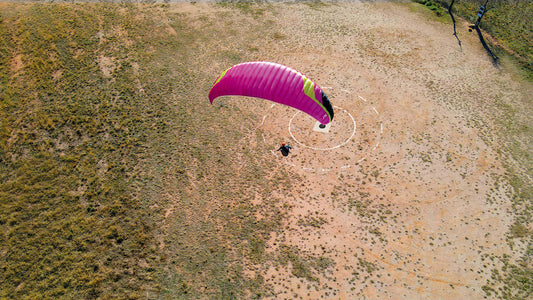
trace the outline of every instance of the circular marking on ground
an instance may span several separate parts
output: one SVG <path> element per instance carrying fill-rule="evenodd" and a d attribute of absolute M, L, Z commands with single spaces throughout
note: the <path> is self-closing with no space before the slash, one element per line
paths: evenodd
<path fill-rule="evenodd" d="M 356 122 L 352 115 L 346 109 L 336 106 L 334 106 L 337 110 L 334 121 L 332 123 L 328 133 L 314 131 L 310 130 L 309 126 L 315 123 L 313 118 L 299 111 L 296 112 L 289 121 L 288 129 L 291 136 L 295 142 L 302 146 L 313 150 L 326 151 L 335 149 L 344 146 L 352 139 L 356 132 Z M 346 135 L 350 135 L 343 142 L 341 137 L 341 142 L 330 147 L 322 147 L 318 146 L 318 143 L 324 143 L 324 140 L 329 141 L 330 143 L 336 143 L 338 139 L 335 139 L 331 142 L 333 139 L 325 139 L 324 136 L 330 137 L 340 134 L 341 136 Z M 339 122 L 343 122 L 346 117 L 345 114 L 350 118 L 353 129 L 347 132 L 340 126 L 336 126 Z M 339 117 L 339 111 L 343 113 Z M 297 116 L 302 120 L 295 119 Z M 302 125 L 304 126 L 297 126 Z"/>
<path fill-rule="evenodd" d="M 329 90 L 327 95 L 332 95 L 340 105 L 335 107 L 334 121 L 330 123 L 330 127 L 325 129 L 318 129 L 316 120 L 308 115 L 287 106 L 274 104 L 269 105 L 259 123 L 257 128 L 260 129 L 260 138 L 265 145 L 268 152 L 277 157 L 282 156 L 276 151 L 281 143 L 288 143 L 291 139 L 295 143 L 291 152 L 288 157 L 282 157 L 282 162 L 287 165 L 308 172 L 325 173 L 333 171 L 346 171 L 367 160 L 372 153 L 378 149 L 383 131 L 382 115 L 373 105 L 373 101 L 358 95 L 353 96 L 350 91 L 343 89 L 336 93 L 334 88 Z"/>

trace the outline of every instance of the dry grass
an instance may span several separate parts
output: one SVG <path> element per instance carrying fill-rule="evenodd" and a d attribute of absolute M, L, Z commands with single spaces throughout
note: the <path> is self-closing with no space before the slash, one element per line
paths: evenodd
<path fill-rule="evenodd" d="M 98 5 L 78 4 L 0 4 L 0 126 L 0 298 L 226 298 L 415 297 L 438 298 L 444 295 L 519 297 L 530 292 L 531 205 L 530 130 L 529 84 L 516 78 L 510 66 L 498 74 L 472 39 L 464 38 L 464 53 L 457 52 L 455 40 L 443 38 L 446 25 L 426 20 L 402 5 L 323 5 L 317 3 L 283 5 L 255 4 Z M 251 98 L 221 98 L 211 107 L 206 95 L 215 77 L 228 66 L 246 60 L 272 60 L 296 67 L 330 90 L 332 100 L 355 115 L 359 130 L 349 144 L 326 154 L 297 146 L 285 161 L 271 153 L 279 142 L 289 138 L 286 121 L 295 113 Z M 268 124 L 259 126 L 266 114 Z"/>

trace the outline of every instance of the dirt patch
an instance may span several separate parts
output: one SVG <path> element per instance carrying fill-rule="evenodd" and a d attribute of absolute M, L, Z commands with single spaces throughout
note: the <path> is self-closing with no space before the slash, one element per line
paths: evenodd
<path fill-rule="evenodd" d="M 508 188 L 500 182 L 504 169 L 495 150 L 480 137 L 480 130 L 471 124 L 471 111 L 475 106 L 470 97 L 481 97 L 489 101 L 501 92 L 491 85 L 505 86 L 511 79 L 492 66 L 479 43 L 464 24 L 457 29 L 462 41 L 462 49 L 453 36 L 450 25 L 428 20 L 410 10 L 408 5 L 380 4 L 343 4 L 322 6 L 315 10 L 303 5 L 273 6 L 279 29 L 279 43 L 260 45 L 257 60 L 272 60 L 298 69 L 322 86 L 336 107 L 337 116 L 329 133 L 312 132 L 315 121 L 285 107 L 264 103 L 258 114 L 261 120 L 257 127 L 267 159 L 279 160 L 279 165 L 303 177 L 296 196 L 286 200 L 292 205 L 284 233 L 271 237 L 270 248 L 283 243 L 295 246 L 307 253 L 326 256 L 336 263 L 316 281 L 295 277 L 292 266 L 268 269 L 264 275 L 267 284 L 273 287 L 275 298 L 333 298 L 348 299 L 356 297 L 381 298 L 479 298 L 485 294 L 482 288 L 494 268 L 500 267 L 496 261 L 487 262 L 488 257 L 515 256 L 521 251 L 512 251 L 505 242 L 507 230 L 512 221 Z M 275 152 L 281 142 L 290 142 L 294 148 L 288 159 Z M 522 91 L 504 88 L 509 97 L 523 97 Z M 252 107 L 241 101 L 242 110 Z"/>
<path fill-rule="evenodd" d="M 349 299 L 368 298 L 475 298 L 487 296 L 526 298 L 530 273 L 525 249 L 531 233 L 527 208 L 532 194 L 530 173 L 531 84 L 522 82 L 504 58 L 496 69 L 475 36 L 463 24 L 457 29 L 461 45 L 452 34 L 452 26 L 417 4 L 325 4 L 321 3 L 293 4 L 168 4 L 156 3 L 133 5 L 34 5 L 1 10 L 8 26 L 4 38 L 9 87 L 5 88 L 5 150 L 0 223 L 6 233 L 0 252 L 2 295 L 21 298 L 98 297 L 195 298 Z M 227 97 L 210 104 L 206 95 L 220 72 L 237 63 L 254 60 L 276 61 L 301 71 L 324 89 L 335 107 L 336 118 L 325 132 L 315 131 L 316 122 L 299 111 L 259 99 Z M 287 158 L 275 150 L 285 141 L 294 147 Z"/>
<path fill-rule="evenodd" d="M 237 110 L 253 115 L 256 122 L 249 124 L 235 119 L 235 126 L 244 127 L 240 143 L 261 153 L 260 160 L 273 162 L 294 176 L 290 180 L 293 189 L 271 197 L 282 199 L 285 204 L 279 207 L 284 212 L 283 232 L 272 232 L 266 251 L 272 257 L 280 257 L 280 251 L 289 252 L 285 263 L 245 264 L 243 272 L 253 278 L 261 277 L 275 299 L 362 298 L 418 298 L 431 299 L 454 298 L 480 298 L 486 295 L 483 289 L 494 270 L 502 267 L 501 257 L 508 256 L 514 262 L 523 252 L 524 244 L 518 241 L 512 250 L 506 242 L 509 225 L 513 223 L 511 208 L 511 187 L 506 183 L 504 166 L 493 137 L 487 134 L 498 130 L 498 126 L 485 119 L 480 108 L 496 101 L 525 103 L 530 85 L 516 83 L 511 74 L 494 67 L 476 36 L 468 32 L 467 23 L 460 23 L 458 29 L 461 46 L 453 35 L 452 25 L 428 19 L 425 15 L 411 11 L 414 4 L 345 4 L 324 5 L 293 4 L 234 7 L 199 4 L 172 5 L 169 10 L 179 13 L 192 22 L 190 26 L 198 30 L 214 26 L 231 33 L 230 41 L 203 45 L 206 55 L 197 59 L 206 61 L 204 72 L 215 78 L 222 71 L 243 59 L 274 61 L 296 68 L 321 86 L 335 106 L 336 117 L 327 132 L 313 131 L 315 120 L 290 108 L 255 99 L 232 97 L 216 101 L 216 107 L 223 109 L 229 104 Z M 246 30 L 261 23 L 270 24 L 261 41 L 246 35 Z M 293 148 L 288 158 L 275 151 L 282 142 L 289 142 Z M 265 196 L 250 195 L 253 204 L 260 206 Z M 263 220 L 262 210 L 255 211 L 256 220 Z M 240 164 L 239 155 L 235 155 L 234 164 Z M 296 248 L 303 257 L 295 258 Z"/>

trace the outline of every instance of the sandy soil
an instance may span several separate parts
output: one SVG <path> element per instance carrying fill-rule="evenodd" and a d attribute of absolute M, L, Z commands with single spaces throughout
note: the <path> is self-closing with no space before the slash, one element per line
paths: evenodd
<path fill-rule="evenodd" d="M 245 137 L 250 146 L 264 148 L 265 159 L 276 159 L 280 166 L 298 175 L 298 191 L 289 199 L 291 206 L 285 232 L 272 236 L 269 249 L 274 252 L 281 242 L 296 246 L 310 255 L 329 257 L 336 263 L 314 281 L 297 278 L 287 269 L 271 267 L 262 271 L 266 282 L 271 285 L 278 299 L 359 298 L 383 299 L 479 299 L 486 295 L 482 288 L 494 268 L 501 267 L 497 260 L 488 259 L 506 254 L 515 259 L 522 252 L 520 243 L 512 251 L 504 240 L 511 222 L 509 188 L 501 179 L 504 172 L 496 147 L 485 134 L 497 128 L 479 128 L 480 107 L 499 99 L 511 102 L 525 100 L 525 92 L 508 73 L 494 67 L 474 34 L 468 32 L 466 23 L 457 24 L 461 47 L 452 33 L 452 25 L 430 20 L 426 15 L 411 11 L 412 5 L 382 3 L 378 4 L 341 4 L 313 7 L 304 4 L 276 5 L 269 16 L 277 20 L 281 37 L 278 43 L 258 45 L 257 59 L 275 61 L 299 70 L 324 88 L 336 109 L 336 117 L 327 133 L 313 131 L 314 120 L 290 108 L 255 102 L 253 108 L 261 120 L 256 129 L 263 139 L 262 144 Z M 188 14 L 209 14 L 214 7 L 199 4 L 181 7 Z M 281 142 L 288 142 L 295 148 L 286 159 L 275 151 Z"/>

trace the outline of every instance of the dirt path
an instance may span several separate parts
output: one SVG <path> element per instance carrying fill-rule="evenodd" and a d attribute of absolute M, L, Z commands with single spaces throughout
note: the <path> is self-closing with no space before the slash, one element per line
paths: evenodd
<path fill-rule="evenodd" d="M 280 37 L 277 43 L 257 45 L 256 59 L 275 61 L 300 70 L 324 88 L 336 108 L 336 118 L 327 134 L 312 131 L 315 122 L 302 114 L 278 105 L 263 104 L 257 111 L 261 123 L 256 125 L 264 143 L 247 142 L 265 149 L 264 159 L 279 159 L 279 165 L 299 175 L 298 190 L 290 201 L 292 205 L 284 234 L 272 236 L 268 251 L 275 252 L 281 243 L 292 245 L 309 254 L 334 260 L 334 266 L 321 273 L 317 281 L 310 281 L 294 276 L 289 265 L 286 269 L 271 267 L 262 270 L 266 283 L 274 290 L 276 299 L 360 298 L 381 299 L 479 299 L 486 295 L 482 289 L 493 270 L 502 267 L 496 258 L 507 254 L 514 260 L 521 254 L 524 245 L 518 243 L 512 251 L 504 240 L 511 222 L 509 188 L 501 179 L 505 171 L 495 146 L 485 134 L 495 129 L 486 124 L 479 128 L 480 108 L 498 99 L 509 102 L 524 101 L 527 96 L 511 75 L 494 67 L 474 34 L 467 32 L 467 24 L 457 24 L 461 47 L 453 35 L 451 25 L 429 20 L 424 15 L 411 10 L 414 4 L 340 4 L 311 7 L 305 4 L 275 5 L 268 17 L 276 18 Z M 290 157 L 283 159 L 274 150 L 280 141 L 288 141 L 295 147 Z M 197 6 L 188 13 L 209 13 L 210 6 Z"/>

